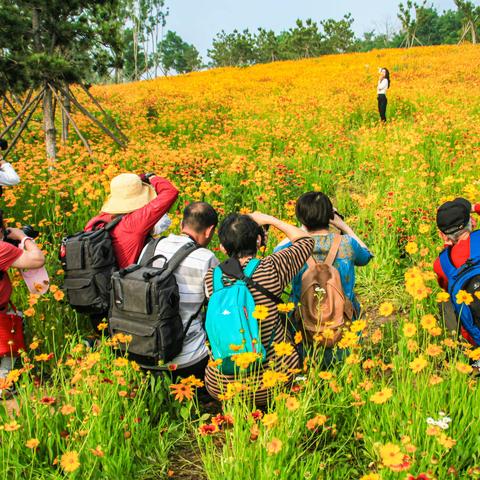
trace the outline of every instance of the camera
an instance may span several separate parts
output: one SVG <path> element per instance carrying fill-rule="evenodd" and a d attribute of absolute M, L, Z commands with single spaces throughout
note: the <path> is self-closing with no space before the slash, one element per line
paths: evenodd
<path fill-rule="evenodd" d="M 33 239 L 37 238 L 39 234 L 39 232 L 34 229 L 31 225 L 25 225 L 20 228 L 26 236 L 27 236 Z M 9 228 L 5 230 L 5 234 L 4 241 L 12 245 L 17 246 L 21 243 L 17 240 L 9 239 L 8 236 L 10 232 Z"/>
<path fill-rule="evenodd" d="M 260 235 L 261 239 L 260 243 L 260 247 L 266 247 L 267 243 L 267 236 L 270 225 L 262 225 L 264 226 L 259 226 L 259 230 L 258 234 Z"/>

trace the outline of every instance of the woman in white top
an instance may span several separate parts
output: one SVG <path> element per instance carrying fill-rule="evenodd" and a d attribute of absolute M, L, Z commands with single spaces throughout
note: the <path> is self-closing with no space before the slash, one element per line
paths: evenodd
<path fill-rule="evenodd" d="M 1 186 L 12 186 L 18 184 L 20 180 L 19 176 L 11 165 L 11 164 L 5 161 L 0 152 L 0 197 L 1 195 Z M 8 146 L 7 142 L 0 138 L 0 150 L 6 150 Z"/>
<path fill-rule="evenodd" d="M 377 93 L 378 109 L 380 116 L 382 122 L 386 122 L 386 114 L 387 100 L 386 93 L 390 85 L 390 75 L 388 69 L 382 67 L 379 71 L 379 79 L 377 87 Z"/>

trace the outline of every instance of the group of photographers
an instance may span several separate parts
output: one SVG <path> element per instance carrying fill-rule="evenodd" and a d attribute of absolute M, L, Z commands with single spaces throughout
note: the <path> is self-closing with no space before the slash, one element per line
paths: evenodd
<path fill-rule="evenodd" d="M 218 233 L 222 251 L 235 260 L 244 272 L 252 270 L 252 295 L 256 304 L 266 306 L 260 338 L 267 360 L 276 354 L 275 344 L 287 344 L 283 358 L 285 375 L 293 375 L 301 361 L 292 333 L 282 324 L 274 301 L 293 280 L 293 300 L 298 302 L 302 289 L 302 276 L 312 261 L 322 263 L 330 259 L 333 267 L 338 270 L 342 288 L 353 306 L 353 319 L 358 318 L 360 307 L 354 294 L 354 267 L 366 265 L 373 256 L 366 246 L 336 212 L 329 198 L 320 192 L 310 192 L 297 199 L 296 214 L 301 227 L 297 228 L 274 217 L 259 213 L 249 215 L 231 214 L 220 225 Z M 186 328 L 181 351 L 164 369 L 175 370 L 174 377 L 196 376 L 205 379 L 207 390 L 213 398 L 222 398 L 235 377 L 220 371 L 212 360 L 206 341 L 203 304 L 215 291 L 214 269 L 220 264 L 215 254 L 207 248 L 217 229 L 218 215 L 212 206 L 204 202 L 195 202 L 186 206 L 179 235 L 171 234 L 155 245 L 154 258 L 163 258 L 166 262 L 192 241 L 196 248 L 180 262 L 174 273 L 178 285 L 181 321 Z M 97 215 L 85 227 L 86 232 L 96 229 L 98 224 L 115 223 L 110 233 L 113 251 L 119 268 L 124 269 L 139 260 L 150 234 L 159 232 L 158 227 L 178 197 L 178 191 L 168 180 L 152 174 L 129 174 L 120 174 L 112 180 L 110 195 Z M 468 273 L 466 288 L 472 295 L 472 315 L 467 319 L 451 300 L 464 335 L 474 344 L 480 345 L 480 320 L 475 317 L 480 300 L 480 273 L 475 268 L 480 268 L 480 232 L 472 231 L 471 212 L 480 213 L 480 205 L 471 206 L 465 199 L 457 199 L 441 206 L 438 211 L 437 224 L 445 244 L 445 251 L 434 264 L 441 286 L 453 294 L 452 286 L 466 265 L 473 268 L 476 274 Z M 38 269 L 44 265 L 44 255 L 32 239 L 20 228 L 5 229 L 0 213 L 0 357 L 0 378 L 4 378 L 13 367 L 16 357 L 2 350 L 3 329 L 1 324 L 12 320 L 12 313 L 18 316 L 10 301 L 12 286 L 7 272 L 8 268 Z M 260 226 L 271 226 L 278 229 L 286 238 L 274 253 L 265 257 L 254 267 L 252 262 L 263 242 Z M 19 179 L 12 167 L 2 160 L 0 170 L 0 185 L 18 184 Z M 253 392 L 258 405 L 266 401 L 265 391 Z M 333 349 L 325 349 L 331 360 L 340 359 Z M 332 232 L 331 225 L 341 232 L 341 236 Z"/>

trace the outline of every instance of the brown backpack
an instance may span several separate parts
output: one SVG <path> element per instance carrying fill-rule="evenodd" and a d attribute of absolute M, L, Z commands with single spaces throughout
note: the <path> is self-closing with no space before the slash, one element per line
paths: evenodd
<path fill-rule="evenodd" d="M 353 316 L 353 304 L 344 294 L 339 272 L 333 265 L 341 243 L 341 236 L 336 234 L 329 252 L 324 262 L 316 262 L 311 256 L 307 262 L 308 267 L 302 276 L 302 285 L 299 311 L 303 329 L 309 342 L 316 342 L 326 347 L 333 347 L 342 338 L 342 330 L 346 321 L 351 321 Z"/>

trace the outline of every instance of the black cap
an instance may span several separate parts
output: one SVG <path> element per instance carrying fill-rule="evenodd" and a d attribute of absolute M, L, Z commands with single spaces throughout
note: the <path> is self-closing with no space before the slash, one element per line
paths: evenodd
<path fill-rule="evenodd" d="M 460 197 L 450 201 L 446 202 L 437 209 L 437 225 L 440 231 L 446 234 L 452 234 L 461 230 L 467 226 L 470 220 L 471 207 L 471 203 L 465 199 Z"/>

